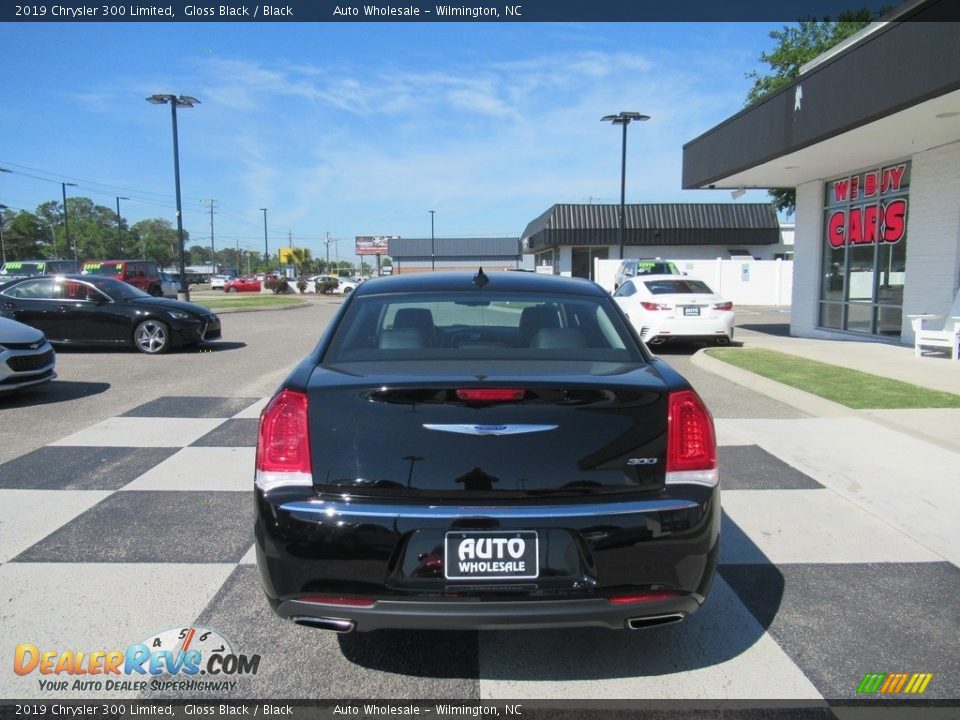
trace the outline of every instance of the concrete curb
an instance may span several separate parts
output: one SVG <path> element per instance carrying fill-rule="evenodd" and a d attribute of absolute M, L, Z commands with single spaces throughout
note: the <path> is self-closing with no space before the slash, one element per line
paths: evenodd
<path fill-rule="evenodd" d="M 705 348 L 698 351 L 691 357 L 691 361 L 695 366 L 719 376 L 813 416 L 820 417 L 840 417 L 859 416 L 858 411 L 820 397 L 764 377 L 709 356 Z"/>

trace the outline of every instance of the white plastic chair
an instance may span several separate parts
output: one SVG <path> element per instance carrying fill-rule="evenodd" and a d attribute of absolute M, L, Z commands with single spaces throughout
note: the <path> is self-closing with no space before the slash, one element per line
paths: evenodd
<path fill-rule="evenodd" d="M 960 357 L 960 292 L 958 292 L 948 316 L 927 314 L 919 315 L 908 315 L 911 321 L 915 337 L 915 358 L 921 357 L 921 347 L 928 347 L 949 349 L 952 360 L 957 361 Z M 935 324 L 938 329 L 924 325 L 928 322 L 934 325 L 934 321 L 943 321 Z"/>

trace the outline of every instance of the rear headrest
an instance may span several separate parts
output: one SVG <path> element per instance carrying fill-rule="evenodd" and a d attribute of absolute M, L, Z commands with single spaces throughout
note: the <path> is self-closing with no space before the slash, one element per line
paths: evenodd
<path fill-rule="evenodd" d="M 579 330 L 571 328 L 546 328 L 540 330 L 535 334 L 531 343 L 531 348 L 544 349 L 577 349 L 586 347 L 586 342 L 584 336 Z"/>

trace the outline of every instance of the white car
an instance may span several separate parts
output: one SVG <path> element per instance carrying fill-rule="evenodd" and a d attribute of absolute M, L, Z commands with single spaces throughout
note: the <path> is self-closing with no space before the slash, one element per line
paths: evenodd
<path fill-rule="evenodd" d="M 223 290 L 224 286 L 228 281 L 232 279 L 229 275 L 212 275 L 210 282 L 210 287 L 212 290 L 216 289 Z"/>
<path fill-rule="evenodd" d="M 56 357 L 55 352 L 40 330 L 11 319 L 0 316 L 0 396 L 49 382 L 56 377 L 55 369 Z"/>
<path fill-rule="evenodd" d="M 674 275 L 641 275 L 624 281 L 616 291 L 614 297 L 642 339 L 649 345 L 656 345 L 674 339 L 689 341 L 707 341 L 726 346 L 732 341 L 734 318 L 733 303 L 718 295 L 703 281 L 691 277 Z"/>
<path fill-rule="evenodd" d="M 357 288 L 358 283 L 350 279 L 328 275 L 318 275 L 307 278 L 308 287 L 307 292 L 315 292 L 315 281 L 322 280 L 334 281 L 338 284 L 329 292 L 332 294 L 348 294 Z"/>

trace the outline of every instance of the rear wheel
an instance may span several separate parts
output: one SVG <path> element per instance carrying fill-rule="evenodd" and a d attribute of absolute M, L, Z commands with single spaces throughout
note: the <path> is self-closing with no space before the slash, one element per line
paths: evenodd
<path fill-rule="evenodd" d="M 166 352 L 171 344 L 170 331 L 168 326 L 160 321 L 151 319 L 141 322 L 134 331 L 134 343 L 138 350 L 147 354 L 158 354 Z"/>
<path fill-rule="evenodd" d="M 228 292 L 236 293 L 238 291 L 236 287 L 231 287 L 227 289 L 227 293 Z"/>
<path fill-rule="evenodd" d="M 159 286 L 154 286 L 150 288 L 150 294 L 155 297 L 161 297 L 163 294 L 162 288 Z"/>

